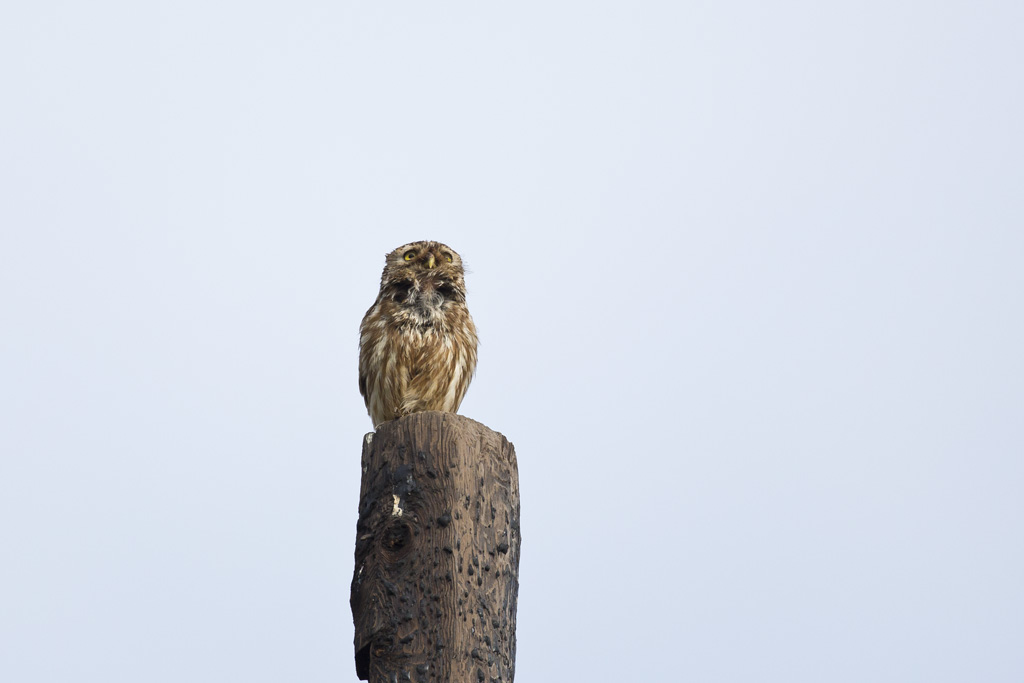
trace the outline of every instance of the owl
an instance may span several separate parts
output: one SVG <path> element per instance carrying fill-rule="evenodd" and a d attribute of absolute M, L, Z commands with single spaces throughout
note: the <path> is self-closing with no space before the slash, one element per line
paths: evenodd
<path fill-rule="evenodd" d="M 431 241 L 418 241 L 398 248 L 387 255 L 377 299 L 361 321 L 359 347 L 359 388 L 375 428 L 387 421 L 416 412 L 427 411 L 456 412 L 465 394 L 476 368 L 478 340 L 475 327 L 467 307 L 463 265 L 460 256 L 446 245 Z"/>

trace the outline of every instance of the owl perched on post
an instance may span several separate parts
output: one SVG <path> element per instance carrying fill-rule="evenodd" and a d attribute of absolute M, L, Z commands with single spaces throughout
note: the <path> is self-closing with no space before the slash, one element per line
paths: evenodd
<path fill-rule="evenodd" d="M 429 411 L 455 412 L 463 399 L 475 370 L 478 342 L 475 327 L 467 307 L 463 265 L 460 256 L 446 245 L 431 241 L 418 241 L 398 248 L 387 255 L 378 297 L 363 319 L 360 328 L 359 359 L 359 388 L 375 428 L 387 421 L 416 412 Z"/>

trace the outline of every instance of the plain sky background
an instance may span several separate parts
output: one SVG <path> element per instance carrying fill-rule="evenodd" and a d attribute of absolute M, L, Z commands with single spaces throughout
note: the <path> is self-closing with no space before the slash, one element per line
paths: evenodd
<path fill-rule="evenodd" d="M 469 303 L 482 337 L 478 373 L 460 412 L 506 434 L 517 448 L 523 499 L 518 681 L 881 682 L 1020 683 L 1024 674 L 1024 2 L 977 2 L 196 2 L 8 2 L 0 12 L 0 677 L 10 683 L 354 682 L 349 604 L 362 435 L 371 427 L 356 386 L 357 325 L 376 295 L 384 253 L 412 239 L 439 239 L 461 252 L 468 266 Z"/>

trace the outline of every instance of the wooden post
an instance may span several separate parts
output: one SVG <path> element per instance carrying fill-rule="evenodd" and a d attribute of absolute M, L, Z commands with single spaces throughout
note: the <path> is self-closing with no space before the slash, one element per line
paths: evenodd
<path fill-rule="evenodd" d="M 515 632 L 520 542 L 518 473 L 514 447 L 502 435 L 473 420 L 452 413 L 424 412 L 391 421 L 365 437 L 351 604 L 355 625 L 355 659 L 358 678 L 375 683 L 419 682 L 466 683 L 513 681 L 516 648 Z"/>

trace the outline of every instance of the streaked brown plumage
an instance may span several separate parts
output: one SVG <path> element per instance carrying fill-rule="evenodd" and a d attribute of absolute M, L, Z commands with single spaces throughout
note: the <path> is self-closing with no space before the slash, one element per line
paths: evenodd
<path fill-rule="evenodd" d="M 467 308 L 463 265 L 458 254 L 445 245 L 431 241 L 419 241 L 399 247 L 387 255 L 377 300 L 365 315 L 360 326 L 359 371 L 359 388 L 374 426 L 411 413 L 429 411 L 456 412 L 468 388 L 477 362 L 477 338 L 474 324 Z"/>

